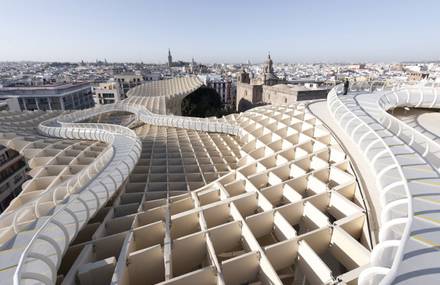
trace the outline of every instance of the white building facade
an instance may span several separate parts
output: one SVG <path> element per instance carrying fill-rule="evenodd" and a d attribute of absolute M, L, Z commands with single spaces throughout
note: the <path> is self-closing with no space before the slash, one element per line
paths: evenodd
<path fill-rule="evenodd" d="M 107 104 L 116 103 L 124 99 L 124 94 L 121 85 L 117 82 L 113 81 L 105 83 L 101 83 L 97 86 L 93 88 L 93 93 L 95 104 L 104 105 L 102 104 Z"/>
<path fill-rule="evenodd" d="M 62 84 L 33 87 L 8 87 L 0 89 L 0 98 L 8 100 L 9 109 L 12 111 L 28 111 L 40 110 L 44 111 L 49 110 L 75 110 L 89 108 L 94 106 L 94 105 L 90 83 L 73 83 L 69 84 Z"/>

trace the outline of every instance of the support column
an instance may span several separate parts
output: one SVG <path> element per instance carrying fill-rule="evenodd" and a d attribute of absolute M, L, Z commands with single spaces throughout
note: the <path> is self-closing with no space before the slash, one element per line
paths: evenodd
<path fill-rule="evenodd" d="M 37 110 L 41 110 L 40 109 L 38 102 L 38 97 L 37 97 L 34 99 L 36 104 Z"/>
<path fill-rule="evenodd" d="M 60 102 L 61 110 L 63 110 L 64 112 L 65 108 L 63 98 L 64 97 L 59 97 L 59 102 L 60 100 L 59 104 Z"/>
<path fill-rule="evenodd" d="M 19 100 L 22 100 L 24 108 L 24 110 L 26 110 L 27 112 L 28 108 L 27 110 L 26 99 L 24 98 L 19 98 Z"/>

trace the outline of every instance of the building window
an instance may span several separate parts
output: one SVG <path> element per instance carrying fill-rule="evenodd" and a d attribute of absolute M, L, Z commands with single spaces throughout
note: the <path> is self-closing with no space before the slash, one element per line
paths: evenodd
<path fill-rule="evenodd" d="M 52 110 L 60 110 L 61 108 L 60 98 L 54 97 L 53 97 L 49 99 L 50 101 L 50 103 Z"/>
<path fill-rule="evenodd" d="M 36 110 L 37 108 L 36 102 L 35 98 L 27 98 L 25 99 L 25 103 L 26 105 L 28 110 Z"/>
<path fill-rule="evenodd" d="M 284 103 L 287 103 L 287 98 L 284 98 Z"/>
<path fill-rule="evenodd" d="M 103 94 L 103 98 L 114 98 L 114 94 L 112 93 L 103 93 L 102 96 Z"/>

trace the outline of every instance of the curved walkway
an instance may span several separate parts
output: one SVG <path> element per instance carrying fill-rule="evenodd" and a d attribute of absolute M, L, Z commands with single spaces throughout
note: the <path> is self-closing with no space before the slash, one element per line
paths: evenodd
<path fill-rule="evenodd" d="M 438 233 L 439 209 L 437 199 L 440 182 L 438 153 L 439 145 L 431 139 L 387 113 L 389 109 L 405 106 L 431 108 L 438 107 L 437 90 L 432 88 L 407 88 L 389 92 L 378 92 L 370 94 L 360 93 L 344 96 L 338 95 L 339 86 L 329 94 L 328 103 L 333 115 L 354 141 L 364 149 L 364 154 L 377 176 L 377 185 L 382 192 L 381 199 L 383 210 L 381 217 L 382 225 L 379 237 L 379 245 L 374 248 L 371 259 L 371 267 L 363 271 L 359 279 L 359 284 L 413 284 L 418 281 L 433 285 L 440 277 L 438 267 L 433 267 L 433 261 L 440 260 L 440 253 L 437 249 L 440 239 Z"/>
<path fill-rule="evenodd" d="M 248 117 L 232 116 L 220 119 L 206 119 L 154 114 L 143 104 L 127 100 L 119 103 L 76 112 L 43 122 L 39 126 L 39 131 L 46 136 L 103 141 L 112 146 L 95 161 L 60 187 L 49 189 L 13 216 L 12 222 L 15 238 L 25 240 L 26 247 L 14 247 L 0 252 L 3 273 L 14 275 L 14 284 L 21 284 L 24 280 L 47 284 L 55 284 L 62 258 L 70 243 L 93 215 L 108 201 L 124 182 L 138 161 L 141 151 L 141 143 L 134 132 L 125 127 L 105 124 L 78 123 L 87 119 L 107 112 L 122 111 L 133 113 L 139 121 L 154 125 L 190 129 L 207 132 L 218 132 L 241 136 L 248 144 L 243 148 L 251 151 L 239 161 L 240 169 L 218 188 L 225 190 L 237 186 L 233 180 L 241 177 L 248 188 L 255 183 L 250 192 L 259 193 L 259 208 L 271 213 L 279 204 L 273 205 L 264 195 L 277 188 L 258 189 L 269 184 L 280 185 L 290 178 L 284 172 L 301 171 L 291 159 L 287 147 L 299 153 L 315 146 L 324 148 L 329 141 L 327 134 L 320 140 L 313 139 L 301 148 L 298 139 L 305 136 L 287 138 L 288 128 L 302 130 L 305 124 L 313 124 L 316 120 L 297 110 L 255 109 L 250 112 Z M 379 234 L 379 243 L 373 250 L 370 260 L 371 266 L 362 272 L 359 278 L 359 284 L 411 284 L 422 282 L 434 285 L 440 278 L 440 268 L 435 264 L 440 258 L 440 242 L 440 209 L 438 200 L 440 180 L 440 145 L 432 138 L 387 113 L 389 109 L 406 106 L 413 107 L 433 108 L 440 107 L 439 92 L 432 88 L 410 88 L 370 94 L 357 93 L 341 97 L 338 86 L 330 92 L 327 103 L 331 114 L 350 138 L 356 143 L 376 176 L 376 188 L 380 194 L 381 228 Z M 310 279 L 336 283 L 330 269 L 324 266 L 325 273 L 311 270 Z M 311 265 L 316 261 L 316 255 L 302 239 L 297 254 L 309 259 Z M 366 266 L 370 254 L 358 244 L 362 259 L 356 261 L 356 266 Z M 259 253 L 265 264 L 270 260 L 259 245 L 252 249 Z M 275 275 L 275 267 L 265 266 L 263 271 L 270 275 Z M 292 232 L 288 241 L 299 242 L 296 232 L 288 227 Z M 338 168 L 330 165 L 330 161 L 322 168 L 339 172 Z M 34 221 L 31 228 L 19 222 L 25 219 Z M 316 185 L 329 185 L 329 181 L 320 182 L 315 179 Z M 325 229 L 334 230 L 327 219 Z M 334 194 L 335 199 L 345 199 L 338 194 Z M 319 134 L 320 128 L 310 127 Z M 266 172 L 263 176 L 258 172 L 262 169 Z M 274 283 L 281 283 L 277 275 Z M 355 239 L 346 237 L 356 245 Z M 251 237 L 251 242 L 257 244 L 255 238 Z M 356 208 L 356 215 L 360 214 L 360 209 Z M 238 215 L 242 224 L 245 219 Z M 240 125 L 235 121 L 243 119 Z M 250 189 L 237 189 L 246 192 Z"/>
<path fill-rule="evenodd" d="M 429 111 L 429 109 L 418 109 L 414 108 L 409 110 L 407 110 L 403 109 L 394 110 L 391 115 L 393 115 L 406 124 L 427 136 L 436 142 L 440 144 L 440 125 L 437 123 L 440 122 L 440 112 Z"/>
<path fill-rule="evenodd" d="M 439 141 L 440 131 L 440 127 L 437 122 L 440 122 L 440 113 L 436 112 L 431 112 L 433 113 L 426 113 L 422 114 L 417 117 L 417 122 L 421 127 L 425 129 L 432 134 L 435 135 L 434 140 Z"/>
<path fill-rule="evenodd" d="M 61 263 L 62 257 L 68 246 L 82 227 L 113 195 L 126 179 L 136 164 L 140 156 L 141 144 L 134 132 L 124 127 L 101 124 L 79 124 L 74 122 L 77 118 L 74 114 L 43 122 L 39 127 L 40 131 L 49 136 L 77 139 L 85 139 L 102 141 L 112 145 L 110 151 L 102 157 L 109 158 L 101 161 L 97 160 L 93 166 L 76 176 L 77 180 L 66 187 L 62 197 L 66 197 L 56 205 L 51 215 L 41 217 L 35 212 L 38 226 L 24 249 L 12 248 L 10 252 L 16 257 L 20 256 L 14 276 L 14 283 L 18 284 L 24 280 L 29 279 L 46 284 L 55 284 L 57 269 Z M 38 212 L 39 203 L 35 203 L 35 208 Z M 9 259 L 13 264 L 17 259 Z M 16 235 L 28 233 L 24 231 Z M 17 251 L 22 253 L 17 256 Z"/>
<path fill-rule="evenodd" d="M 81 121 L 94 116 L 109 112 L 120 111 L 129 112 L 135 114 L 138 120 L 144 123 L 159 126 L 183 128 L 207 132 L 217 132 L 234 135 L 240 135 L 242 129 L 237 125 L 227 121 L 223 118 L 222 119 L 212 118 L 200 118 L 157 114 L 153 113 L 143 106 L 135 104 L 129 104 L 122 102 L 123 103 L 110 104 L 101 106 L 91 109 L 76 112 L 73 114 L 77 117 L 77 121 Z"/>
<path fill-rule="evenodd" d="M 20 211 L 14 212 L 13 226 L 15 235 L 25 235 L 30 238 L 25 249 L 12 248 L 6 252 L 2 252 L 2 257 L 8 260 L 7 268 L 13 269 L 17 266 L 14 276 L 14 283 L 19 284 L 22 280 L 31 279 L 47 284 L 52 284 L 56 279 L 56 273 L 62 259 L 63 254 L 84 224 L 106 203 L 123 183 L 135 166 L 140 156 L 141 144 L 134 132 L 127 128 L 115 125 L 101 124 L 75 123 L 107 112 L 120 111 L 130 112 L 136 115 L 137 119 L 145 123 L 161 126 L 176 127 L 208 132 L 218 132 L 235 135 L 239 135 L 243 131 L 237 126 L 224 120 L 195 118 L 167 115 L 154 114 L 143 106 L 123 102 L 116 104 L 106 105 L 91 109 L 76 112 L 43 122 L 39 127 L 40 132 L 49 136 L 73 139 L 85 139 L 102 141 L 112 145 L 110 149 L 83 172 L 76 176 L 76 182 L 68 183 L 46 192 L 39 198 Z M 36 225 L 29 233 L 29 228 L 18 226 L 18 217 L 24 217 L 28 219 L 30 214 L 36 221 Z M 47 200 L 52 200 L 55 208 L 48 216 L 41 215 L 40 209 Z M 63 197 L 57 201 L 56 197 Z"/>
<path fill-rule="evenodd" d="M 362 194 L 364 195 L 365 205 L 368 213 L 370 230 L 371 232 L 372 244 L 375 245 L 377 241 L 379 228 L 380 228 L 380 220 L 376 219 L 381 215 L 380 198 L 380 193 L 377 188 L 376 184 L 370 182 L 375 181 L 375 174 L 371 169 L 367 160 L 363 157 L 362 152 L 358 145 L 351 140 L 349 135 L 345 133 L 343 129 L 339 126 L 337 122 L 332 116 L 327 106 L 327 101 L 317 101 L 307 105 L 307 107 L 313 115 L 317 117 L 320 121 L 325 122 L 325 126 L 330 129 L 332 134 L 337 138 L 339 145 L 344 148 L 344 152 L 351 158 L 350 161 L 356 171 L 357 177 L 362 187 Z"/>

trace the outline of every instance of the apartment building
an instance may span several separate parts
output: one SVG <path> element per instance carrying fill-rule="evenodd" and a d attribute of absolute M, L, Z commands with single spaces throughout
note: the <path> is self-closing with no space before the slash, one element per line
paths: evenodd
<path fill-rule="evenodd" d="M 0 145 L 0 213 L 9 205 L 10 201 L 16 197 L 21 191 L 21 186 L 26 179 L 26 173 L 27 165 L 23 157 L 17 152 L 13 150 L 2 145 Z"/>
<path fill-rule="evenodd" d="M 0 88 L 0 98 L 8 100 L 9 109 L 12 111 L 21 111 L 30 110 L 28 111 L 40 110 L 44 111 L 49 110 L 75 110 L 93 107 L 94 105 L 90 83 L 85 82 L 83 83 L 77 83 L 59 84 L 31 87 L 10 87 Z"/>
<path fill-rule="evenodd" d="M 118 82 L 114 81 L 110 81 L 112 82 L 101 83 L 100 82 L 98 86 L 92 87 L 95 104 L 104 105 L 102 104 L 107 104 L 116 103 L 120 101 L 125 98 L 121 85 Z"/>
<path fill-rule="evenodd" d="M 123 94 L 127 94 L 128 90 L 139 85 L 144 82 L 144 79 L 142 75 L 133 73 L 121 73 L 123 74 L 118 74 L 114 76 L 115 80 L 122 86 Z"/>

